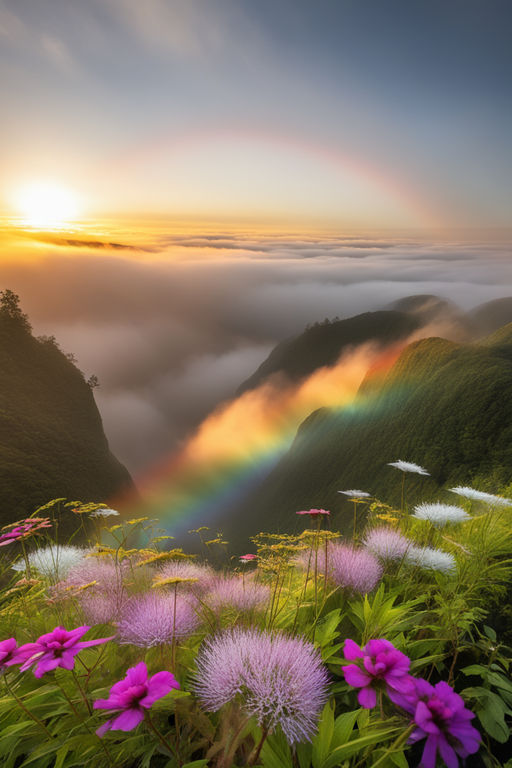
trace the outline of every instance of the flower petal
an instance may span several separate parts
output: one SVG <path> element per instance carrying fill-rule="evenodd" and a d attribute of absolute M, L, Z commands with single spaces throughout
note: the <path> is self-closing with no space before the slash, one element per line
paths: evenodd
<path fill-rule="evenodd" d="M 343 651 L 344 655 L 347 660 L 355 660 L 359 658 L 363 658 L 364 655 L 360 647 L 351 639 L 347 638 L 344 644 Z"/>
<path fill-rule="evenodd" d="M 370 709 L 376 706 L 377 699 L 377 695 L 375 690 L 368 687 L 363 687 L 358 694 L 358 700 L 360 705 L 366 709 Z"/>
<path fill-rule="evenodd" d="M 119 716 L 112 721 L 111 729 L 116 730 L 129 731 L 135 728 L 144 718 L 143 712 L 139 709 L 128 709 L 120 714 Z"/>
<path fill-rule="evenodd" d="M 355 665 L 349 665 L 341 669 L 347 683 L 353 687 L 360 688 L 368 685 L 372 682 L 372 677 Z"/>

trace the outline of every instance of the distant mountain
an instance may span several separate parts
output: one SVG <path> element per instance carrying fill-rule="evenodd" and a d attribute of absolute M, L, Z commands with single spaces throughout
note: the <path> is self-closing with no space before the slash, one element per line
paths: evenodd
<path fill-rule="evenodd" d="M 17 305 L 17 298 L 10 292 L 3 292 L 11 295 L 10 303 L 3 302 L 0 308 L 0 525 L 34 512 L 35 508 L 54 498 L 65 497 L 71 500 L 106 501 L 115 494 L 133 489 L 133 483 L 127 470 L 110 452 L 92 390 L 77 367 L 58 347 L 53 338 L 38 339 L 33 336 L 28 321 Z"/>
<path fill-rule="evenodd" d="M 310 415 L 301 425 L 291 449 L 251 497 L 237 507 L 236 516 L 219 523 L 225 535 L 236 541 L 241 536 L 240 520 L 244 520 L 244 537 L 260 530 L 289 530 L 297 525 L 295 511 L 312 507 L 322 507 L 350 518 L 350 511 L 339 490 L 361 488 L 388 502 L 399 504 L 402 473 L 386 464 L 400 458 L 427 467 L 431 477 L 408 474 L 408 501 L 412 503 L 435 497 L 443 486 L 454 484 L 469 484 L 478 476 L 486 477 L 497 486 L 512 481 L 512 328 L 511 324 L 480 343 L 460 344 L 440 338 L 428 338 L 410 344 L 387 373 L 373 381 L 371 376 L 364 381 L 354 405 L 341 410 L 321 409 Z"/>
<path fill-rule="evenodd" d="M 344 351 L 348 351 L 352 347 L 371 341 L 383 346 L 402 341 L 420 328 L 422 324 L 420 319 L 406 313 L 388 310 L 364 313 L 348 319 L 316 323 L 299 335 L 284 341 L 277 345 L 253 375 L 240 386 L 238 394 L 257 387 L 274 374 L 284 374 L 290 381 L 297 381 L 309 375 L 319 368 L 334 364 Z"/>
<path fill-rule="evenodd" d="M 350 318 L 316 323 L 300 334 L 278 344 L 256 371 L 238 389 L 238 394 L 257 387 L 274 374 L 282 374 L 292 381 L 298 381 L 324 366 L 333 365 L 343 353 L 351 348 L 367 342 L 373 342 L 383 347 L 406 340 L 413 333 L 435 322 L 440 325 L 440 330 L 460 339 L 467 339 L 470 334 L 470 327 L 456 305 L 433 295 L 417 295 L 404 298 L 379 311 L 363 313 Z"/>
<path fill-rule="evenodd" d="M 506 297 L 488 302 L 478 306 L 470 312 L 470 318 L 474 325 L 477 332 L 481 335 L 489 334 L 497 330 L 507 324 L 512 322 L 512 297 Z"/>

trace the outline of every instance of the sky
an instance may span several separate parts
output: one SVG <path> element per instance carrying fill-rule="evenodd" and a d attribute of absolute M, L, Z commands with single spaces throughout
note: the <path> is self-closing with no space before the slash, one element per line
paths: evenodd
<path fill-rule="evenodd" d="M 511 59 L 509 35 L 512 8 L 508 0 L 279 0 L 43 0 L 0 0 L 1 89 L 2 109 L 0 160 L 3 171 L 0 195 L 7 213 L 13 212 L 16 188 L 35 179 L 56 179 L 75 191 L 83 216 L 162 216 L 184 221 L 247 222 L 257 226 L 384 228 L 508 227 L 510 223 L 512 106 L 509 94 Z"/>
<path fill-rule="evenodd" d="M 112 449 L 137 477 L 183 447 L 196 428 L 204 444 L 215 444 L 215 435 L 246 430 L 249 411 L 254 422 L 273 403 L 291 402 L 294 421 L 313 408 L 331 402 L 345 374 L 340 369 L 300 393 L 265 392 L 257 408 L 227 408 L 224 422 L 216 417 L 278 342 L 300 332 L 310 322 L 377 309 L 403 296 L 430 292 L 456 302 L 463 310 L 511 293 L 510 215 L 512 196 L 512 103 L 510 99 L 512 4 L 504 0 L 37 0 L 0 0 L 0 99 L 0 288 L 16 290 L 37 334 L 55 335 L 63 350 L 74 353 L 85 375 L 97 374 L 100 384 L 95 395 Z M 373 353 L 363 349 L 346 376 L 354 393 Z"/>

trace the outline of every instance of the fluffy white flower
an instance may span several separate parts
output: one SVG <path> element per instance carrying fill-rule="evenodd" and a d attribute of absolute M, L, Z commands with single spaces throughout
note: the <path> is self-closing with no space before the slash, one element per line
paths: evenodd
<path fill-rule="evenodd" d="M 456 562 L 454 557 L 449 553 L 429 547 L 422 547 L 410 546 L 405 556 L 405 560 L 411 564 L 422 568 L 436 570 L 451 574 L 456 571 Z"/>
<path fill-rule="evenodd" d="M 414 507 L 415 513 L 411 516 L 422 520 L 426 520 L 437 526 L 441 526 L 452 523 L 459 523 L 471 518 L 462 507 L 440 503 L 422 503 Z"/>
<path fill-rule="evenodd" d="M 119 516 L 120 513 L 114 509 L 105 507 L 106 508 L 100 508 L 90 513 L 90 516 L 97 517 Z"/>
<path fill-rule="evenodd" d="M 411 462 L 407 462 L 402 460 L 396 460 L 398 461 L 388 463 L 389 466 L 392 466 L 405 472 L 409 472 L 424 475 L 429 475 L 430 473 L 421 466 Z"/>
<path fill-rule="evenodd" d="M 371 496 L 371 494 L 367 492 L 361 490 L 351 489 L 352 490 L 340 491 L 337 492 L 347 496 L 351 498 L 356 499 L 367 498 Z"/>
<path fill-rule="evenodd" d="M 31 552 L 28 557 L 30 568 L 36 570 L 41 574 L 52 580 L 66 578 L 70 569 L 82 561 L 89 550 L 83 548 L 72 546 L 48 546 Z M 19 559 L 13 564 L 12 569 L 19 571 L 23 571 L 27 568 L 24 559 Z"/>
<path fill-rule="evenodd" d="M 469 499 L 486 503 L 492 506 L 512 506 L 512 500 L 507 498 L 484 492 L 465 486 L 458 486 L 450 489 L 448 489 L 452 492 Z"/>

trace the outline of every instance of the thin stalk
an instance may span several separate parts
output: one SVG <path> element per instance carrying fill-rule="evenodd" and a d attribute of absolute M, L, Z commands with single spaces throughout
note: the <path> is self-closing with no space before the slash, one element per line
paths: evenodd
<path fill-rule="evenodd" d="M 54 739 L 51 733 L 43 722 L 25 706 L 21 700 L 10 686 L 7 680 L 7 676 L 5 676 L 4 680 L 6 688 L 9 693 L 14 699 L 25 714 L 36 723 L 37 723 L 50 739 Z"/>
<path fill-rule="evenodd" d="M 171 670 L 174 674 L 176 663 L 176 636 L 175 632 L 176 628 L 176 622 L 177 600 L 177 588 L 178 584 L 177 581 L 174 585 L 174 595 L 173 618 L 173 627 L 171 649 Z"/>
<path fill-rule="evenodd" d="M 262 735 L 260 740 L 253 754 L 249 756 L 247 763 L 248 766 L 251 766 L 258 762 L 259 757 L 264 743 L 268 735 L 268 728 L 264 727 L 262 730 Z"/>
<path fill-rule="evenodd" d="M 150 715 L 147 709 L 145 713 L 147 723 L 149 727 L 157 737 L 161 744 L 177 759 L 176 751 L 172 745 L 165 738 L 156 727 L 153 722 Z"/>
<path fill-rule="evenodd" d="M 93 710 L 90 702 L 86 695 L 85 691 L 83 690 L 78 677 L 74 669 L 71 670 L 73 678 L 88 711 L 89 715 L 92 715 Z"/>

